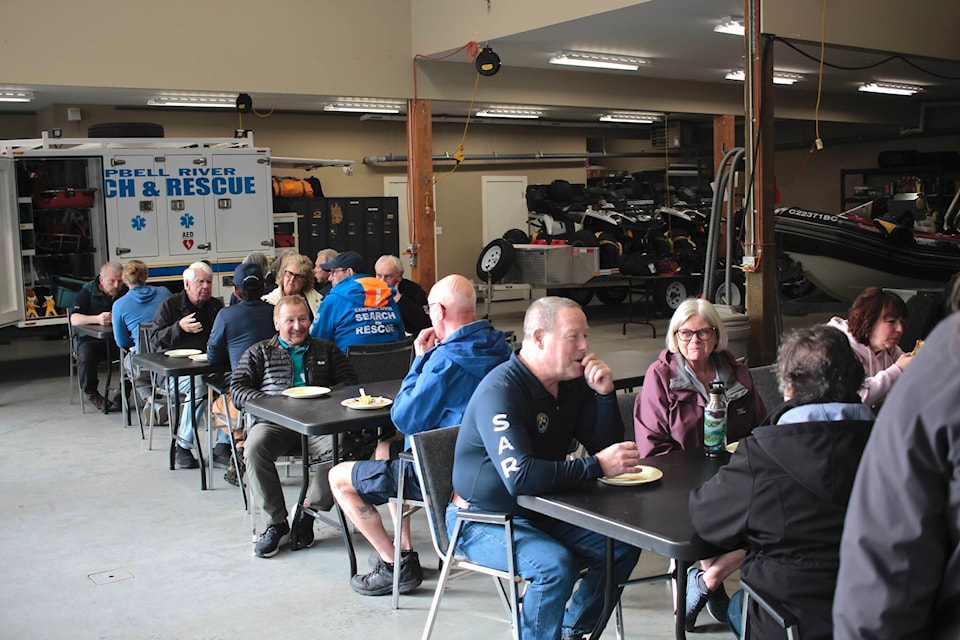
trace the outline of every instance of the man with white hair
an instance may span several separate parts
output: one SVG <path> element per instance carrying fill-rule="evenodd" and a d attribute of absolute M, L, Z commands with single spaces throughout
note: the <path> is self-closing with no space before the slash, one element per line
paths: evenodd
<path fill-rule="evenodd" d="M 382 255 L 375 264 L 375 276 L 393 288 L 396 293 L 394 300 L 397 304 L 405 330 L 409 334 L 416 336 L 423 330 L 431 327 L 431 320 L 428 314 L 426 294 L 419 284 L 403 278 L 403 270 L 402 263 L 397 256 L 389 255 Z"/>
<path fill-rule="evenodd" d="M 156 326 L 152 337 L 156 351 L 174 348 L 193 348 L 206 352 L 215 317 L 223 307 L 222 300 L 212 297 L 213 270 L 208 263 L 195 261 L 183 272 L 184 290 L 167 298 L 158 309 L 153 321 Z M 188 411 L 182 411 L 178 437 L 176 460 L 177 468 L 197 468 L 198 464 L 191 451 L 194 439 L 193 424 Z M 200 420 L 205 410 L 206 385 L 200 375 L 194 378 L 196 419 Z M 190 377 L 180 377 L 179 382 L 179 394 L 190 394 Z M 219 431 L 218 442 L 229 444 L 226 433 Z"/>

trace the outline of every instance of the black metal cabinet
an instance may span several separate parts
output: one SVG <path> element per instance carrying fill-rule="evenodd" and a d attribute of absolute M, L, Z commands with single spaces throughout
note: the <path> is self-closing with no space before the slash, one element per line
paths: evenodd
<path fill-rule="evenodd" d="M 398 220 L 399 203 L 397 197 L 329 197 L 317 198 L 275 199 L 274 211 L 295 211 L 298 215 L 299 248 L 302 254 L 314 258 L 319 250 L 329 247 L 339 251 L 355 251 L 364 257 L 371 272 L 375 262 L 380 256 L 386 254 L 399 255 Z"/>

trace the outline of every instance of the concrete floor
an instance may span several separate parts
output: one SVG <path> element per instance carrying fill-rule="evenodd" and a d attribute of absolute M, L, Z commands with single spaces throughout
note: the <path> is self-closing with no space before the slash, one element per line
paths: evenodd
<path fill-rule="evenodd" d="M 120 415 L 81 414 L 78 404 L 70 405 L 65 342 L 35 340 L 24 333 L 2 333 L 13 342 L 0 345 L 0 508 L 9 516 L 0 532 L 0 544 L 10 551 L 0 570 L 0 638 L 236 638 L 274 636 L 420 638 L 435 583 L 437 563 L 422 514 L 413 517 L 414 538 L 427 574 L 419 592 L 401 598 L 401 610 L 392 611 L 389 597 L 371 598 L 355 595 L 348 586 L 348 567 L 339 532 L 317 525 L 317 543 L 310 549 L 265 560 L 253 557 L 248 519 L 238 489 L 223 482 L 221 470 L 214 477 L 214 491 L 200 492 L 197 470 L 168 471 L 164 432 L 156 431 L 154 449 L 149 451 L 137 428 L 122 428 Z M 509 626 L 488 577 L 478 576 L 456 581 L 445 596 L 434 638 L 509 638 Z M 631 639 L 672 639 L 673 620 L 668 585 L 660 583 L 631 587 L 624 594 L 626 634 Z M 589 306 L 593 350 L 637 349 L 655 356 L 662 346 L 667 319 L 657 319 L 658 339 L 649 339 L 650 329 L 636 324 L 620 335 L 620 309 Z M 519 329 L 526 302 L 495 302 L 493 322 L 502 329 Z M 828 307 L 805 316 L 784 318 L 786 327 L 814 324 L 843 308 Z M 697 638 L 729 638 L 728 632 L 703 612 Z M 645 552 L 635 575 L 663 571 L 667 560 Z M 356 535 L 361 568 L 370 548 Z M 298 478 L 291 478 L 286 489 L 294 502 Z M 730 578 L 728 592 L 736 588 L 736 577 Z"/>

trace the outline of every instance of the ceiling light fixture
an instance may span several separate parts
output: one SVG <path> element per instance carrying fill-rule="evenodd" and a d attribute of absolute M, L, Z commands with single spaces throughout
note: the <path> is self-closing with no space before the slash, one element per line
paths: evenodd
<path fill-rule="evenodd" d="M 323 110 L 333 112 L 399 114 L 404 106 L 402 103 L 394 101 L 366 98 L 341 98 L 333 102 L 325 105 Z"/>
<path fill-rule="evenodd" d="M 152 97 L 147 101 L 148 106 L 165 107 L 186 107 L 209 108 L 226 108 L 235 109 L 237 105 L 237 94 L 219 94 L 215 95 L 189 94 L 167 94 Z"/>
<path fill-rule="evenodd" d="M 773 73 L 773 84 L 786 85 L 792 85 L 797 82 L 804 79 L 804 76 L 800 74 L 775 71 Z M 735 81 L 745 82 L 745 71 L 741 69 L 731 71 L 725 75 L 725 79 Z"/>
<path fill-rule="evenodd" d="M 500 107 L 489 107 L 477 111 L 475 115 L 479 117 L 512 118 L 519 119 L 539 119 L 544 113 L 539 110 L 528 108 Z"/>
<path fill-rule="evenodd" d="M 6 88 L 0 88 L 0 102 L 31 102 L 34 98 L 34 92 L 20 89 Z"/>
<path fill-rule="evenodd" d="M 914 95 L 923 89 L 920 87 L 911 85 L 888 83 L 866 83 L 859 86 L 858 91 L 892 95 L 909 96 Z"/>
<path fill-rule="evenodd" d="M 653 124 L 661 119 L 663 114 L 634 112 L 616 112 L 603 115 L 598 120 L 604 122 L 624 123 L 645 124 Z"/>
<path fill-rule="evenodd" d="M 745 25 L 743 17 L 733 16 L 727 16 L 721 20 L 721 22 L 714 27 L 714 32 L 743 36 L 745 35 Z"/>
<path fill-rule="evenodd" d="M 548 60 L 552 64 L 619 70 L 637 71 L 641 65 L 649 64 L 649 60 L 637 57 L 614 54 L 574 51 L 560 51 Z"/>

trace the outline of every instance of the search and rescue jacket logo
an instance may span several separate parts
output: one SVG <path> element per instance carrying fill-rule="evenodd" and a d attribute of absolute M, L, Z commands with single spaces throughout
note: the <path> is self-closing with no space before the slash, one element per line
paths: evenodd
<path fill-rule="evenodd" d="M 537 422 L 537 428 L 539 433 L 545 433 L 545 432 L 549 426 L 549 419 L 547 415 L 543 413 L 539 413 L 536 418 Z"/>

